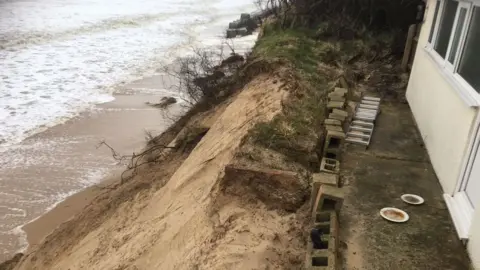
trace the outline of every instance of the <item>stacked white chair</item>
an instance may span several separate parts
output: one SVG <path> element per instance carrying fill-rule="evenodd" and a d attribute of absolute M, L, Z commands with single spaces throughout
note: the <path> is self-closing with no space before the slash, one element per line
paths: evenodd
<path fill-rule="evenodd" d="M 374 127 L 374 123 L 379 112 L 380 98 L 367 96 L 364 96 L 361 101 L 358 105 L 355 111 L 354 115 L 353 120 L 346 135 L 346 141 L 351 143 L 363 145 L 367 147 L 370 143 L 371 137 L 373 133 Z"/>

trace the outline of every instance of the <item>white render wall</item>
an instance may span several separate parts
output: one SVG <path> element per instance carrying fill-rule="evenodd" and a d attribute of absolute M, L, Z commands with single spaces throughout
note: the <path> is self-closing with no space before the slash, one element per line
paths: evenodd
<path fill-rule="evenodd" d="M 445 193 L 453 194 L 455 189 L 469 141 L 477 109 L 470 107 L 463 101 L 450 83 L 442 73 L 442 69 L 431 57 L 425 49 L 434 13 L 435 0 L 427 0 L 427 12 L 420 36 L 407 90 L 406 96 L 425 144 L 433 166 Z"/>
<path fill-rule="evenodd" d="M 467 246 L 468 252 L 473 265 L 474 269 L 480 269 L 480 208 L 477 208 L 474 213 L 474 215 L 471 227 L 469 234 L 469 238 Z"/>
<path fill-rule="evenodd" d="M 459 96 L 450 83 L 442 73 L 442 69 L 431 57 L 425 49 L 433 18 L 434 9 L 436 0 L 427 0 L 427 12 L 420 36 L 413 67 L 411 73 L 406 95 L 415 119 L 427 149 L 430 159 L 444 192 L 453 195 L 456 190 L 463 163 L 468 151 L 469 143 L 473 133 L 477 108 L 469 107 Z M 480 208 L 476 207 L 472 221 L 467 248 L 474 269 L 480 269 Z"/>

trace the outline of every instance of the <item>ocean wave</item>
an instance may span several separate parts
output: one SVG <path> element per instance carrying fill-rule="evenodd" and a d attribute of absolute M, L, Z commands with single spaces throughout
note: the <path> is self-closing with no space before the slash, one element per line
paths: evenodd
<path fill-rule="evenodd" d="M 177 15 L 176 13 L 161 13 L 157 14 L 150 14 L 112 19 L 107 19 L 94 24 L 57 32 L 34 31 L 25 33 L 19 33 L 15 31 L 0 32 L 0 49 L 13 49 L 11 47 L 32 45 L 46 43 L 60 39 L 65 39 L 74 36 L 92 33 L 90 34 L 123 28 L 137 28 L 156 21 L 168 19 L 170 17 Z"/>

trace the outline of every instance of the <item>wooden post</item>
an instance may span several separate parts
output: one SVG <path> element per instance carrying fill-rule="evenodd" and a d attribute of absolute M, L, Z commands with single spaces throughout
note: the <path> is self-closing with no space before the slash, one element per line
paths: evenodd
<path fill-rule="evenodd" d="M 402 60 L 401 66 L 402 70 L 407 71 L 409 60 L 411 53 L 413 41 L 416 31 L 416 24 L 411 24 L 413 25 L 410 25 L 407 36 L 406 43 Z"/>

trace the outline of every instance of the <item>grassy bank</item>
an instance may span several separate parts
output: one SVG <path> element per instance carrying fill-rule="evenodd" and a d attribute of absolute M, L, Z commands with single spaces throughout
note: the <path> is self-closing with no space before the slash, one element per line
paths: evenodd
<path fill-rule="evenodd" d="M 321 154 L 321 146 L 319 142 L 323 141 L 323 121 L 327 115 L 326 102 L 327 93 L 335 87 L 340 85 L 340 78 L 345 79 L 350 88 L 367 89 L 374 73 L 383 67 L 389 62 L 394 62 L 396 57 L 392 53 L 392 44 L 396 33 L 372 33 L 361 27 L 351 39 L 345 40 L 334 36 L 329 32 L 331 27 L 324 23 L 308 28 L 283 29 L 278 21 L 269 21 L 263 28 L 261 36 L 253 49 L 251 56 L 251 62 L 262 62 L 271 67 L 275 67 L 273 73 L 282 78 L 281 82 L 289 92 L 289 96 L 284 100 L 282 113 L 276 116 L 272 121 L 259 123 L 253 128 L 244 142 L 244 146 L 238 156 L 245 162 L 257 162 L 271 168 L 302 170 L 306 172 L 318 170 L 318 158 Z M 267 150 L 277 156 L 276 162 L 270 162 L 261 152 Z"/>

